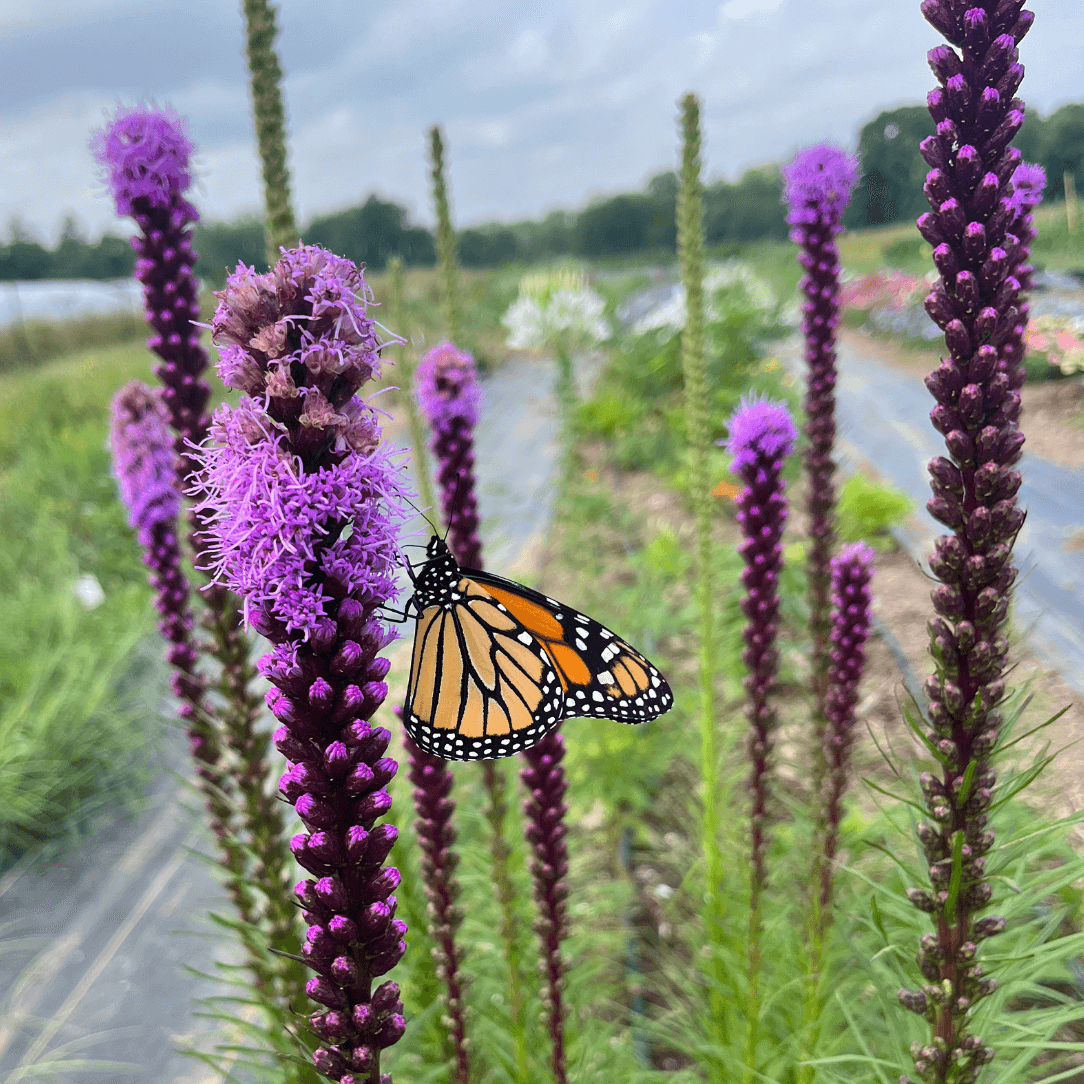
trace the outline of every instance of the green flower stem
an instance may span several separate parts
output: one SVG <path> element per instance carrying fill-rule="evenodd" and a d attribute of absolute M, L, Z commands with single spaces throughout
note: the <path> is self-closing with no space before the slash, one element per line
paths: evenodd
<path fill-rule="evenodd" d="M 388 265 L 390 288 L 389 322 L 392 328 L 406 340 L 406 344 L 395 347 L 401 396 L 407 411 L 413 453 L 414 473 L 424 509 L 435 510 L 437 506 L 433 489 L 426 446 L 426 431 L 413 390 L 413 381 L 416 359 L 410 348 L 410 338 L 407 332 L 404 298 L 404 278 L 402 262 L 398 257 L 391 257 Z"/>
<path fill-rule="evenodd" d="M 501 933 L 509 976 L 509 1007 L 516 1061 L 516 1084 L 530 1084 L 526 1006 L 526 1001 L 520 977 L 522 950 L 519 935 L 519 924 L 515 911 L 516 892 L 509 871 L 510 847 L 505 829 L 508 807 L 505 797 L 507 786 L 502 769 L 493 761 L 484 761 L 483 766 L 483 779 L 488 799 L 485 815 L 491 829 L 492 882 L 501 911 Z"/>
<path fill-rule="evenodd" d="M 687 94 L 681 101 L 682 161 L 677 210 L 678 243 L 681 273 L 687 300 L 686 324 L 680 340 L 685 387 L 685 414 L 692 460 L 691 486 L 695 508 L 697 596 L 700 616 L 700 719 L 703 797 L 702 845 L 705 871 L 704 916 L 712 951 L 710 1010 L 715 1042 L 728 1044 L 725 990 L 729 984 L 723 960 L 722 903 L 718 896 L 722 883 L 722 864 L 718 844 L 719 825 L 717 776 L 718 766 L 714 710 L 715 638 L 712 609 L 710 457 L 709 392 L 704 351 L 703 230 L 699 103 L 695 95 Z"/>
<path fill-rule="evenodd" d="M 461 318 L 454 232 L 452 228 L 444 169 L 444 146 L 439 125 L 434 125 L 430 130 L 431 171 L 435 207 L 437 219 L 437 248 L 441 287 L 441 306 L 448 340 L 462 348 L 461 335 Z"/>
<path fill-rule="evenodd" d="M 246 53 L 249 68 L 255 126 L 262 167 L 265 194 L 267 246 L 269 265 L 273 267 L 278 261 L 281 247 L 292 248 L 298 243 L 298 232 L 291 204 L 289 172 L 287 166 L 285 131 L 285 115 L 281 87 L 283 73 L 274 45 L 277 32 L 275 7 L 267 0 L 242 0 L 246 27 Z"/>

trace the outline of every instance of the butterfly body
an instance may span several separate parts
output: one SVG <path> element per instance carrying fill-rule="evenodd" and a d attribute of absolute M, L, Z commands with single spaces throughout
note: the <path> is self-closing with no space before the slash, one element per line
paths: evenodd
<path fill-rule="evenodd" d="M 585 615 L 513 581 L 481 571 L 461 569 L 443 540 L 433 537 L 414 583 L 415 591 L 408 608 L 418 615 L 404 718 L 407 731 L 423 750 L 446 759 L 471 760 L 510 756 L 536 744 L 567 717 L 596 717 L 634 724 L 658 717 L 674 704 L 670 687 L 655 667 L 609 629 Z"/>

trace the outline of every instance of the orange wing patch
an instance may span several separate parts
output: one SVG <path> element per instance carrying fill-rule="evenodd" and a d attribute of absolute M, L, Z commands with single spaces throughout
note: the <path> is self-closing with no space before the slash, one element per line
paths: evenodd
<path fill-rule="evenodd" d="M 484 590 L 499 600 L 512 615 L 517 620 L 533 635 L 542 639 L 560 641 L 563 637 L 564 631 L 560 623 L 545 609 L 537 603 L 487 583 Z"/>

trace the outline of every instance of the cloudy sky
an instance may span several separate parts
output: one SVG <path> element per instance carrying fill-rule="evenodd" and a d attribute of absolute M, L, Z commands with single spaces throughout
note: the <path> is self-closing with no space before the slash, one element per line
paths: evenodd
<path fill-rule="evenodd" d="M 454 218 L 459 225 L 536 216 L 556 207 L 576 208 L 595 195 L 633 188 L 676 162 L 676 99 L 690 88 L 703 97 L 706 175 L 734 178 L 749 166 L 784 157 L 823 138 L 853 146 L 859 126 L 883 109 L 921 102 L 932 83 L 924 52 L 940 40 L 920 16 L 918 0 L 569 0 L 281 0 L 279 48 L 285 70 L 291 168 L 299 219 L 357 204 L 372 190 L 405 204 L 416 222 L 430 223 L 424 132 L 435 121 L 445 126 Z M 259 210 L 261 195 L 244 64 L 239 0 L 0 0 L 0 236 L 7 238 L 14 215 L 41 238 L 52 242 L 65 213 L 74 213 L 90 235 L 121 231 L 86 148 L 87 139 L 117 105 L 146 100 L 168 103 L 189 120 L 189 132 L 198 145 L 196 202 L 206 218 L 221 219 Z M 1084 101 L 1084 13 L 1079 0 L 1032 0 L 1037 23 L 1021 47 L 1027 73 L 1022 96 L 1044 115 L 1063 103 Z"/>

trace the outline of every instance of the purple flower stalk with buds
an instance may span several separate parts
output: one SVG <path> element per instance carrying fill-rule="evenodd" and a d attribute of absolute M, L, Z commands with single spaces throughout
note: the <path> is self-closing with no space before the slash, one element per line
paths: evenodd
<path fill-rule="evenodd" d="M 178 488 L 186 489 L 199 466 L 193 449 L 204 441 L 210 422 L 206 409 L 210 391 L 202 375 L 208 362 L 198 328 L 198 284 L 192 272 L 197 256 L 191 245 L 192 228 L 200 216 L 184 196 L 192 181 L 190 158 L 195 148 L 184 132 L 183 121 L 169 111 L 142 107 L 123 111 L 92 140 L 92 148 L 106 172 L 118 213 L 134 217 L 141 233 L 131 240 L 137 253 L 136 274 L 143 285 L 147 319 L 155 333 L 147 345 L 162 358 L 155 371 L 164 384 L 162 396 L 172 428 Z M 280 899 L 284 877 L 283 820 L 277 804 L 265 792 L 268 740 L 257 728 L 260 700 L 248 689 L 252 678 L 248 643 L 241 630 L 235 601 L 224 587 L 211 583 L 202 592 L 207 609 L 202 622 L 214 634 L 210 649 L 223 668 L 216 684 L 225 701 L 214 719 L 201 722 L 203 759 L 213 750 L 216 759 L 221 737 L 235 755 L 218 773 L 218 793 L 207 797 L 231 875 L 230 892 L 245 924 L 251 926 L 258 922 L 247 880 L 265 892 L 267 920 L 275 947 L 285 952 L 293 942 L 294 909 Z M 198 566 L 205 562 L 207 543 L 201 511 L 189 509 L 189 538 Z M 249 954 L 259 990 L 268 991 L 272 980 L 263 953 Z M 255 862 L 246 874 L 245 854 L 232 836 L 242 833 Z M 295 986 L 292 962 L 278 958 L 283 981 Z M 225 797 L 236 790 L 239 813 L 232 818 Z M 193 641 L 193 653 L 203 646 Z"/>
<path fill-rule="evenodd" d="M 744 537 L 739 549 L 744 561 L 742 580 L 746 593 L 741 605 L 747 621 L 743 634 L 745 645 L 743 659 L 749 671 L 745 683 L 750 730 L 748 748 L 751 764 L 752 900 L 755 915 L 766 879 L 765 864 L 769 763 L 774 742 L 775 712 L 771 699 L 778 666 L 776 639 L 779 604 L 778 585 L 783 563 L 782 536 L 788 513 L 782 470 L 786 459 L 793 450 L 797 432 L 786 406 L 768 400 L 744 400 L 729 422 L 728 452 L 734 457 L 731 469 L 745 484 L 736 501 L 737 519 Z"/>
<path fill-rule="evenodd" d="M 181 551 L 176 527 L 181 500 L 177 485 L 177 458 L 167 412 L 160 394 L 134 380 L 117 392 L 112 405 L 111 443 L 116 477 L 122 499 L 129 510 L 129 521 L 138 538 L 156 597 L 155 604 L 160 614 L 159 631 L 169 646 L 168 655 L 173 671 L 171 689 L 181 702 L 178 712 L 188 727 L 191 749 L 211 812 L 216 835 L 222 840 L 228 814 L 216 793 L 222 783 L 216 765 L 220 757 L 214 731 L 207 726 L 203 701 L 205 685 L 196 668 L 198 652 L 191 638 L 192 618 L 188 603 L 189 587 L 181 566 Z"/>
<path fill-rule="evenodd" d="M 376 415 L 354 393 L 379 370 L 379 343 L 366 309 L 369 291 L 357 267 L 317 247 L 305 246 L 286 253 L 270 274 L 258 275 L 241 264 L 220 293 L 213 326 L 224 383 L 244 394 L 236 409 L 225 404 L 216 412 L 198 486 L 207 519 L 215 578 L 242 596 L 249 623 L 275 646 L 258 664 L 273 686 L 266 700 L 281 725 L 273 740 L 291 764 L 279 786 L 306 828 L 290 841 L 295 859 L 313 875 L 295 888 L 309 929 L 301 954 L 317 975 L 305 985 L 309 996 L 326 1008 L 310 1016 L 311 1026 L 325 1043 L 314 1054 L 315 1067 L 329 1079 L 350 1084 L 380 1084 L 380 1051 L 397 1042 L 405 1027 L 397 984 L 375 982 L 395 966 L 405 950 L 405 924 L 394 918 L 399 872 L 385 863 L 398 832 L 382 821 L 392 806 L 386 787 L 398 768 L 385 754 L 391 734 L 368 720 L 387 695 L 388 661 L 378 655 L 391 639 L 377 610 L 395 596 L 394 573 L 400 558 L 398 531 L 405 518 L 402 475 L 380 444 Z"/>
<path fill-rule="evenodd" d="M 409 777 L 414 787 L 413 797 L 418 816 L 415 823 L 423 856 L 421 865 L 430 907 L 431 923 L 429 931 L 437 964 L 437 977 L 443 988 L 443 996 L 451 1023 L 447 1039 L 455 1065 L 455 1084 L 469 1084 L 470 1072 L 465 1017 L 464 990 L 460 972 L 460 955 L 455 938 L 463 916 L 456 904 L 460 890 L 454 871 L 459 859 L 453 847 L 457 834 L 453 821 L 455 804 L 450 796 L 454 778 L 447 761 L 425 752 L 407 737 L 405 741 L 410 760 Z"/>
<path fill-rule="evenodd" d="M 561 951 L 561 943 L 568 933 L 566 876 L 568 872 L 567 830 L 564 822 L 567 806 L 564 801 L 567 783 L 562 763 L 565 752 L 564 741 L 558 731 L 551 731 L 538 744 L 522 753 L 530 766 L 520 772 L 529 796 L 524 806 L 528 823 L 526 836 L 534 851 L 531 872 L 540 913 L 536 926 L 542 947 L 541 967 L 545 984 L 545 996 L 552 1047 L 552 1067 L 555 1084 L 567 1084 L 564 1044 L 564 1013 L 562 997 L 566 968 Z"/>
<path fill-rule="evenodd" d="M 859 687 L 865 666 L 865 646 L 870 629 L 872 596 L 870 587 L 873 571 L 874 552 L 867 544 L 859 542 L 845 547 L 832 560 L 832 623 L 827 710 L 828 718 L 824 746 L 827 773 L 824 803 L 826 824 L 822 852 L 820 891 L 820 915 L 827 914 L 831 896 L 832 864 L 838 845 L 839 828 L 842 818 L 842 799 L 847 786 L 854 735 L 855 714 Z"/>
<path fill-rule="evenodd" d="M 842 230 L 842 218 L 857 180 L 860 165 L 855 157 L 826 143 L 801 151 L 783 172 L 791 240 L 799 246 L 798 260 L 806 272 L 799 286 L 803 294 L 803 329 L 808 376 L 805 404 L 807 445 L 805 455 L 810 544 L 808 567 L 810 608 L 812 680 L 815 697 L 815 745 L 821 746 L 825 724 L 831 623 L 829 603 L 835 508 L 833 445 L 835 440 L 836 330 L 840 317 L 840 263 L 834 238 Z M 823 765 L 818 763 L 818 774 L 823 773 Z"/>
<path fill-rule="evenodd" d="M 449 530 L 449 546 L 461 567 L 471 569 L 481 568 L 481 543 L 477 533 L 479 522 L 474 471 L 473 432 L 477 423 L 481 394 L 474 358 L 449 342 L 429 350 L 415 369 L 415 385 L 417 397 L 428 419 L 432 433 L 431 448 L 437 460 L 444 520 Z"/>
<path fill-rule="evenodd" d="M 1021 154 L 1008 145 L 1024 121 L 1024 104 L 1014 96 L 1024 76 L 1016 47 L 1034 21 L 1021 0 L 923 0 L 922 14 L 952 44 L 932 48 L 927 58 L 940 84 L 927 98 L 937 132 L 920 146 L 931 169 L 924 188 L 933 210 L 917 220 L 921 233 L 931 244 L 940 279 L 926 300 L 926 311 L 943 330 L 949 355 L 925 381 L 936 401 L 930 420 L 944 437 L 950 457 L 932 460 L 930 513 L 953 532 L 937 539 L 929 567 L 942 583 L 932 593 L 931 649 L 938 672 L 927 680 L 929 743 L 937 752 L 941 770 L 920 777 L 930 821 L 916 829 L 929 865 L 930 889 L 909 889 L 912 904 L 932 916 L 936 932 L 923 936 L 917 961 L 926 983 L 920 990 L 900 990 L 900 1003 L 928 1019 L 931 1042 L 912 1047 L 917 1073 L 923 1082 L 974 1081 L 995 1052 L 968 1028 L 973 1006 L 997 987 L 979 962 L 977 943 L 1005 927 L 1002 918 L 977 918 L 993 899 L 985 859 L 995 840 L 987 822 L 996 780 L 990 759 L 1001 731 L 1008 639 L 1004 633 L 1016 571 L 1010 549 L 1025 518 L 1015 499 L 1022 479 L 1014 468 L 1025 440 L 1018 427 L 1020 396 L 1013 374 L 1000 367 L 1020 320 L 1020 243 L 1012 182 Z"/>
<path fill-rule="evenodd" d="M 415 371 L 415 392 L 432 432 L 431 447 L 436 457 L 444 523 L 448 526 L 450 549 L 462 568 L 482 569 L 482 544 L 479 536 L 474 451 L 474 433 L 482 397 L 473 356 L 447 342 L 428 351 Z M 507 864 L 511 852 L 504 829 L 507 808 L 504 779 L 491 760 L 482 763 L 483 781 L 488 797 L 486 816 L 491 828 L 491 874 L 495 893 L 502 910 L 501 932 L 509 974 L 509 1003 L 520 1079 L 526 1079 L 528 1057 L 525 1001 L 519 978 L 520 953 L 514 889 Z M 451 768 L 445 761 L 425 753 L 408 740 L 413 764 L 425 765 L 425 779 L 436 789 L 451 788 Z M 454 999 L 449 1002 L 456 1036 L 463 1028 Z M 430 898 L 441 891 L 435 866 Z M 451 944 L 441 965 L 448 969 L 448 960 L 453 960 Z M 457 1066 L 466 1067 L 466 1054 L 460 1055 L 457 1048 Z M 419 816 L 423 818 L 420 789 L 416 794 Z M 452 803 L 446 802 L 446 819 L 450 826 Z M 459 982 L 452 967 L 448 986 Z M 450 925 L 450 936 L 454 937 L 456 922 Z"/>
<path fill-rule="evenodd" d="M 1012 275 L 1020 285 L 1021 294 L 1017 305 L 1018 317 L 1011 334 L 1006 337 L 1001 349 L 998 367 L 1008 378 L 1010 390 L 1018 391 L 1022 388 L 1025 377 L 1025 337 L 1030 308 L 1026 296 L 1032 285 L 1033 267 L 1028 263 L 1030 248 L 1036 237 L 1032 216 L 1033 209 L 1041 202 L 1047 176 L 1042 167 L 1023 162 L 1013 172 L 1011 179 L 1013 191 L 1008 203 L 1014 217 L 1007 229 L 1017 240 L 1016 262 Z"/>
<path fill-rule="evenodd" d="M 782 536 L 788 512 L 782 472 L 786 458 L 792 453 L 798 432 L 784 403 L 743 399 L 729 422 L 728 452 L 734 457 L 730 469 L 745 483 L 735 502 L 743 541 L 738 549 L 744 561 L 742 580 L 746 593 L 741 603 L 745 618 L 743 660 L 749 672 L 744 680 L 749 724 L 747 750 L 751 765 L 749 782 L 751 849 L 750 906 L 748 941 L 748 1001 L 745 1064 L 755 1069 L 759 1039 L 761 948 L 761 900 L 767 881 L 765 858 L 768 842 L 770 768 L 777 714 L 772 702 L 779 657 L 776 645 L 780 576 L 783 566 Z"/>
<path fill-rule="evenodd" d="M 191 445 L 199 445 L 205 437 L 209 420 L 205 413 L 210 388 L 201 377 L 209 361 L 200 341 L 198 283 L 191 269 L 198 258 L 191 245 L 191 231 L 200 215 L 184 196 L 192 182 L 190 159 L 195 147 L 185 134 L 183 120 L 166 110 L 142 107 L 123 111 L 91 141 L 92 150 L 106 171 L 119 216 L 133 216 L 141 231 L 131 242 L 137 254 L 136 275 L 143 285 L 147 317 L 155 333 L 147 345 L 163 359 L 155 371 L 165 386 L 163 397 L 175 433 L 183 483 L 195 469 Z"/>

